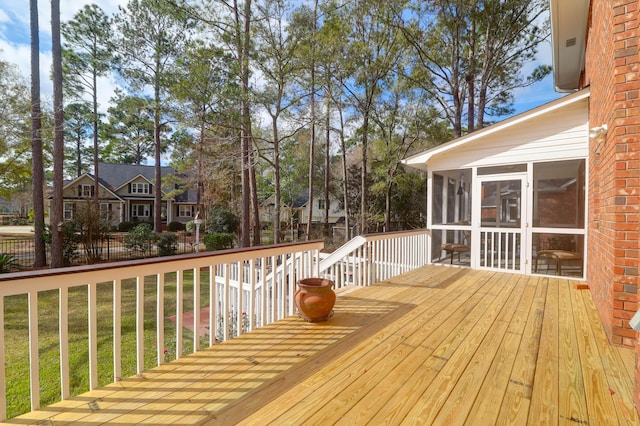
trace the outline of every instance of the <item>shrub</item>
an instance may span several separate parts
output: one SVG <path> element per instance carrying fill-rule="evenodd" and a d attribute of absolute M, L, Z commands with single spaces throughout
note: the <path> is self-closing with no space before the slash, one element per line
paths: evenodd
<path fill-rule="evenodd" d="M 137 225 L 131 222 L 124 221 L 124 222 L 119 223 L 117 227 L 117 230 L 121 232 L 128 232 L 132 230 L 132 229 Z"/>
<path fill-rule="evenodd" d="M 148 223 L 140 223 L 128 232 L 124 240 L 124 244 L 128 249 L 145 257 L 150 255 L 153 248 L 153 244 L 158 240 L 158 236 L 153 231 L 151 227 Z"/>
<path fill-rule="evenodd" d="M 158 256 L 168 256 L 177 254 L 178 248 L 178 239 L 176 233 L 164 233 L 159 237 L 158 244 Z"/>
<path fill-rule="evenodd" d="M 62 227 L 63 260 L 63 264 L 67 266 L 72 264 L 78 257 L 78 253 L 77 251 L 80 239 L 79 235 L 76 232 L 77 224 L 73 221 L 64 221 Z M 52 240 L 51 225 L 45 225 L 43 235 L 44 243 L 51 246 Z"/>
<path fill-rule="evenodd" d="M 224 209 L 214 209 L 208 216 L 206 225 L 209 232 L 216 233 L 226 233 L 233 234 L 237 233 L 240 227 L 240 221 L 237 215 L 232 211 Z"/>
<path fill-rule="evenodd" d="M 203 240 L 207 251 L 212 251 L 219 250 L 228 249 L 233 247 L 234 239 L 234 235 L 229 233 L 213 233 L 205 236 Z"/>
<path fill-rule="evenodd" d="M 180 222 L 174 221 L 173 221 L 168 224 L 168 229 L 171 233 L 172 232 L 184 231 L 186 228 L 185 224 Z"/>
<path fill-rule="evenodd" d="M 5 273 L 9 272 L 13 269 L 19 268 L 19 264 L 17 263 L 17 259 L 14 255 L 10 254 L 0 253 L 0 273 Z"/>

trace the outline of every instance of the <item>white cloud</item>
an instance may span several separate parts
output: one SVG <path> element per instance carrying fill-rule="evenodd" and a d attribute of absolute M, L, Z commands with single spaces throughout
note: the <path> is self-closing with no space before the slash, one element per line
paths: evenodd
<path fill-rule="evenodd" d="M 0 0 L 0 59 L 17 65 L 29 85 L 30 75 L 31 75 L 29 34 L 30 30 L 30 17 L 29 2 L 25 0 Z M 51 30 L 50 17 L 50 0 L 38 0 L 39 27 L 41 52 L 40 57 L 40 67 L 41 95 L 44 101 L 52 98 L 51 65 L 52 61 L 50 47 Z M 112 96 L 117 85 L 114 79 L 110 77 L 100 78 L 98 95 L 101 112 L 106 112 L 109 100 Z M 61 22 L 68 21 L 86 5 L 93 2 L 85 0 L 69 0 L 61 3 Z M 119 5 L 125 6 L 128 0 L 102 0 L 99 5 L 107 15 L 112 15 L 117 12 Z"/>

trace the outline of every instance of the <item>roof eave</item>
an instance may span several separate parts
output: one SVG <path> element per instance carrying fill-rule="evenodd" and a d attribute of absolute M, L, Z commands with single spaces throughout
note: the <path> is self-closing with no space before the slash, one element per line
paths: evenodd
<path fill-rule="evenodd" d="M 578 92 L 558 99 L 490 126 L 453 140 L 417 154 L 402 160 L 402 163 L 421 170 L 427 170 L 429 160 L 434 156 L 472 142 L 478 140 L 533 119 L 542 115 L 547 114 L 589 97 L 590 95 L 590 89 L 586 88 Z"/>
<path fill-rule="evenodd" d="M 552 53 L 554 85 L 556 92 L 572 92 L 580 89 L 580 79 L 584 68 L 586 44 L 586 35 L 590 0 L 550 0 L 550 12 L 553 54 Z"/>

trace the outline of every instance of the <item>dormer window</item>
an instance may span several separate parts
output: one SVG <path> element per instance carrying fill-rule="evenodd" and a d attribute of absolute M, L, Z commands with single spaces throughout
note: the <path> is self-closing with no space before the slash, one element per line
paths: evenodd
<path fill-rule="evenodd" d="M 151 193 L 150 189 L 150 185 L 147 183 L 132 183 L 131 186 L 131 193 L 138 194 L 149 194 Z"/>
<path fill-rule="evenodd" d="M 94 185 L 82 184 L 78 186 L 78 197 L 87 198 L 91 198 L 94 194 Z"/>

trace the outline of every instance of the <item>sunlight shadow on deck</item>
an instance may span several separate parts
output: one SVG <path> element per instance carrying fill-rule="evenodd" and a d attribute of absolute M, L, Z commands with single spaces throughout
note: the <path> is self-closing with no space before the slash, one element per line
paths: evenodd
<path fill-rule="evenodd" d="M 127 421 L 146 422 L 157 424 L 184 424 L 215 419 L 215 411 L 235 408 L 250 413 L 252 402 L 251 395 L 257 391 L 270 393 L 275 398 L 340 355 L 354 348 L 360 342 L 412 310 L 414 305 L 354 297 L 348 294 L 337 299 L 334 318 L 322 323 L 307 323 L 296 317 L 289 318 L 144 373 L 13 419 L 10 423 L 27 424 L 42 422 L 95 424 L 117 420 L 119 416 L 127 415 Z M 261 405 L 269 401 L 261 398 Z M 330 349 L 330 357 L 324 354 Z"/>

